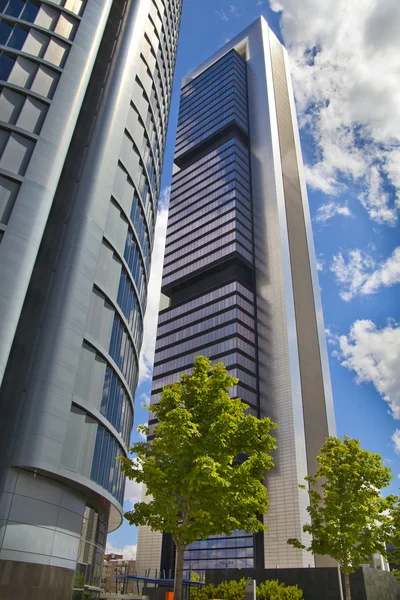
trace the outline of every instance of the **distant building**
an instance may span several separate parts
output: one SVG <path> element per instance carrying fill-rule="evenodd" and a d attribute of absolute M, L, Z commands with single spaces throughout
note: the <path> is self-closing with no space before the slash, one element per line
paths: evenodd
<path fill-rule="evenodd" d="M 185 553 L 185 565 L 187 569 L 325 566 L 329 560 L 289 546 L 286 539 L 294 536 L 308 546 L 311 538 L 301 529 L 308 520 L 308 493 L 298 487 L 306 475 L 316 473 L 318 453 L 327 436 L 336 434 L 329 369 L 311 224 L 287 52 L 261 17 L 185 77 L 182 85 L 162 284 L 163 302 L 159 317 L 153 377 L 151 403 L 157 403 L 162 387 L 190 371 L 194 356 L 201 355 L 224 362 L 230 373 L 240 380 L 233 393 L 245 401 L 254 415 L 270 417 L 278 423 L 275 466 L 266 477 L 271 504 L 264 519 L 269 531 L 254 536 L 243 531 L 193 543 Z M 170 536 L 152 532 L 143 526 L 139 532 L 137 567 L 139 574 L 149 568 L 173 573 L 174 547 Z"/>
<path fill-rule="evenodd" d="M 103 568 L 101 582 L 101 588 L 107 593 L 115 593 L 116 591 L 120 592 L 124 584 L 122 580 L 116 581 L 116 575 L 131 575 L 135 574 L 135 570 L 136 560 L 124 560 L 122 554 L 106 554 L 104 557 Z M 128 581 L 125 585 L 125 593 L 134 593 L 137 591 L 134 588 L 135 583 L 132 581 Z"/>
<path fill-rule="evenodd" d="M 98 596 L 107 534 L 122 523 L 125 480 L 117 456 L 127 456 L 132 424 L 145 310 L 182 6 L 182 0 L 0 0 L 0 490 L 0 598 L 16 597 L 20 600 L 71 600 Z"/>

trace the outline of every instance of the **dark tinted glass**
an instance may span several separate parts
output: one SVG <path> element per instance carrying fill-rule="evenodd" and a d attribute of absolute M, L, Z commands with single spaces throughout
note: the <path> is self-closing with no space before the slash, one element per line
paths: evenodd
<path fill-rule="evenodd" d="M 0 0 L 0 12 L 4 12 L 4 10 L 7 5 L 7 0 Z"/>
<path fill-rule="evenodd" d="M 25 21 L 34 22 L 35 19 L 39 9 L 39 6 L 30 1 L 29 0 L 26 4 L 24 9 L 21 15 L 21 18 L 25 20 Z"/>
<path fill-rule="evenodd" d="M 8 4 L 5 10 L 6 13 L 12 16 L 19 17 L 20 14 L 25 4 L 22 0 L 9 0 Z"/>
<path fill-rule="evenodd" d="M 14 65 L 15 61 L 16 60 L 4 52 L 0 54 L 0 79 L 6 81 Z"/>
<path fill-rule="evenodd" d="M 13 30 L 12 34 L 9 40 L 7 45 L 16 49 L 21 50 L 23 46 L 27 36 L 28 32 L 23 28 L 17 25 L 16 25 Z"/>
<path fill-rule="evenodd" d="M 12 26 L 7 22 L 1 19 L 0 24 L 0 44 L 1 44 L 5 45 L 12 31 Z"/>

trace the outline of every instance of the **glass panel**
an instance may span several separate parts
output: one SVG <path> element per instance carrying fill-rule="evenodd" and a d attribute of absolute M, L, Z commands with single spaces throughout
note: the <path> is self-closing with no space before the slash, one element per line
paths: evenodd
<path fill-rule="evenodd" d="M 22 0 L 10 0 L 6 8 L 5 13 L 18 18 L 25 4 Z"/>
<path fill-rule="evenodd" d="M 21 15 L 21 19 L 26 20 L 24 21 L 34 22 L 40 7 L 29 0 L 26 2 L 24 10 L 23 10 Z"/>
<path fill-rule="evenodd" d="M 13 30 L 12 34 L 9 40 L 7 45 L 14 48 L 19 50 L 23 48 L 22 47 L 28 34 L 28 31 L 21 27 L 17 25 L 16 25 Z"/>
<path fill-rule="evenodd" d="M 1 44 L 5 45 L 12 31 L 12 26 L 7 22 L 1 19 L 0 24 L 0 44 Z"/>

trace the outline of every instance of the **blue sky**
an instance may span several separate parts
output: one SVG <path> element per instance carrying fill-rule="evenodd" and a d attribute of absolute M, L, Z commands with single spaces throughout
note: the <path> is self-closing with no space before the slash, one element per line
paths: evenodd
<path fill-rule="evenodd" d="M 312 0 L 232 0 L 184 0 L 184 4 L 163 179 L 163 198 L 157 228 L 158 243 L 153 261 L 153 271 L 141 364 L 141 382 L 136 395 L 135 425 L 147 422 L 147 411 L 140 406 L 149 398 L 160 278 L 167 213 L 165 206 L 171 176 L 180 83 L 183 76 L 262 14 L 289 52 L 305 163 L 330 363 L 338 436 L 347 435 L 360 439 L 363 447 L 381 454 L 394 473 L 393 491 L 398 492 L 400 469 L 400 251 L 399 215 L 400 211 L 400 58 L 398 51 L 398 32 L 400 28 L 400 6 L 396 0 L 386 0 L 383 6 L 376 0 L 361 0 L 349 4 L 347 0 L 325 0 L 317 4 Z M 126 557 L 133 557 L 136 551 L 137 531 L 126 523 L 109 537 L 109 550 L 123 549 Z M 136 485 L 128 482 L 125 507 L 128 511 L 141 492 Z M 134 431 L 132 439 L 140 439 Z"/>

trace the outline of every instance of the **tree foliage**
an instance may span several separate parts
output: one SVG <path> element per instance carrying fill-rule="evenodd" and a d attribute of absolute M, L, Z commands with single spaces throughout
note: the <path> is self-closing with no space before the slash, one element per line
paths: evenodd
<path fill-rule="evenodd" d="M 209 600 L 215 598 L 223 600 L 244 600 L 245 596 L 245 579 L 243 578 L 237 581 L 233 580 L 221 583 L 217 586 L 210 584 L 201 588 L 197 588 L 191 592 L 191 600 Z M 268 580 L 261 583 L 257 586 L 257 600 L 303 600 L 303 592 L 296 586 L 288 586 L 276 580 Z"/>
<path fill-rule="evenodd" d="M 358 440 L 345 437 L 341 439 L 330 436 L 321 449 L 318 459 L 318 470 L 315 476 L 306 477 L 310 502 L 308 509 L 312 523 L 303 525 L 303 531 L 311 534 L 313 538 L 308 550 L 314 554 L 327 555 L 336 560 L 345 576 L 347 598 L 350 599 L 349 574 L 354 571 L 363 563 L 368 562 L 371 555 L 377 552 L 386 553 L 385 543 L 391 526 L 388 512 L 395 501 L 395 496 L 381 497 L 381 489 L 388 487 L 392 478 L 391 469 L 383 465 L 382 456 L 362 449 Z M 289 539 L 288 543 L 298 548 L 306 548 L 296 539 Z"/>
<path fill-rule="evenodd" d="M 137 503 L 125 516 L 132 525 L 149 525 L 154 530 L 172 533 L 177 551 L 177 570 L 183 568 L 183 551 L 191 542 L 218 534 L 229 534 L 236 529 L 254 532 L 265 529 L 257 515 L 267 512 L 268 494 L 263 482 L 265 473 L 274 465 L 270 453 L 275 447 L 275 440 L 270 433 L 275 426 L 268 418 L 259 419 L 248 413 L 248 406 L 239 399 L 231 399 L 227 391 L 239 381 L 229 375 L 222 363 L 212 365 L 210 359 L 196 356 L 191 375 L 182 375 L 179 382 L 168 385 L 162 391 L 159 403 L 150 408 L 157 422 L 154 428 L 154 440 L 134 443 L 130 450 L 138 457 L 133 460 L 122 458 L 122 469 L 128 478 L 145 483 L 149 501 Z M 150 429 L 141 425 L 141 431 L 148 436 Z"/>

